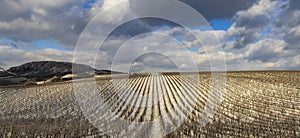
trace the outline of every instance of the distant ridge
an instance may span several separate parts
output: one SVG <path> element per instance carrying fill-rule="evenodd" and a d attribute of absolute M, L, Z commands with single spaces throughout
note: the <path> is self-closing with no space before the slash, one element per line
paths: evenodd
<path fill-rule="evenodd" d="M 97 75 L 112 74 L 120 74 L 122 73 L 108 70 L 101 70 L 95 69 L 87 65 L 68 62 L 45 61 L 37 61 L 35 62 L 31 62 L 20 65 L 21 66 L 12 67 L 7 70 L 3 70 L 5 69 L 0 70 L 0 85 L 10 85 L 23 83 L 29 81 L 37 82 L 38 81 L 45 81 L 54 77 L 60 78 L 61 77 L 65 75 L 71 74 L 85 76 Z M 73 71 L 73 66 L 75 69 L 74 73 Z"/>

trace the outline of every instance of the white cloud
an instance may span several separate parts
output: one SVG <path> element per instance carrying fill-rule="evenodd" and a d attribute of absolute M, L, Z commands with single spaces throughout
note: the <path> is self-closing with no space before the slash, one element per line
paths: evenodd
<path fill-rule="evenodd" d="M 255 4 L 247 10 L 239 11 L 234 18 L 234 23 L 228 30 L 227 36 L 231 38 L 235 38 L 237 40 L 233 43 L 230 43 L 229 47 L 238 48 L 242 48 L 248 45 L 249 44 L 254 43 L 260 39 L 262 37 L 266 37 L 264 32 L 267 32 L 268 26 L 269 28 L 272 24 L 272 18 L 275 18 L 283 7 L 288 4 L 288 2 L 280 1 L 265 0 L 261 0 L 256 4 Z"/>
<path fill-rule="evenodd" d="M 247 10 L 243 11 L 240 11 L 236 14 L 239 16 L 252 16 L 252 17 L 257 15 L 268 14 L 271 12 L 273 12 L 274 8 L 279 3 L 280 3 L 279 1 L 265 0 L 261 0 L 256 4 L 255 4 Z"/>
<path fill-rule="evenodd" d="M 104 0 L 103 3 L 104 4 L 99 5 L 96 1 L 92 6 L 92 8 L 88 11 L 87 12 L 88 16 L 92 18 L 97 16 L 100 13 L 104 12 L 107 14 L 102 14 L 100 18 L 95 18 L 94 21 L 95 19 L 98 23 L 105 24 L 118 24 L 121 20 L 122 22 L 123 18 L 127 16 L 128 12 L 130 9 L 130 5 L 128 0 Z"/>
<path fill-rule="evenodd" d="M 249 49 L 246 53 L 246 58 L 252 60 L 269 61 L 278 60 L 278 58 L 285 56 L 290 52 L 286 50 L 284 50 L 286 46 L 286 44 L 284 41 L 280 40 L 265 39 L 253 44 L 249 45 Z"/>
<path fill-rule="evenodd" d="M 217 63 L 222 62 L 225 56 L 229 70 L 273 69 L 300 69 L 299 53 L 300 37 L 299 16 L 300 11 L 296 10 L 292 11 L 282 8 L 288 2 L 267 0 L 261 0 L 246 10 L 239 11 L 233 19 L 234 23 L 227 31 L 209 31 L 192 30 L 200 39 L 205 48 L 199 48 L 198 51 L 190 51 L 191 55 L 187 55 L 178 42 L 156 35 L 150 34 L 127 41 L 131 36 L 115 36 L 108 39 L 98 54 L 96 64 L 97 68 L 110 68 L 113 61 L 114 55 L 121 45 L 125 42 L 128 47 L 121 49 L 122 59 L 118 61 L 118 69 L 123 70 L 127 68 L 128 61 L 133 55 L 137 55 L 142 52 L 152 51 L 163 52 L 164 55 L 177 61 L 179 67 L 189 70 L 191 66 L 187 59 L 193 57 L 197 65 L 200 70 L 210 70 L 209 58 L 213 60 Z M 93 4 L 91 9 L 83 9 L 79 6 L 82 5 L 83 1 L 79 1 L 56 0 L 51 2 L 30 0 L 28 1 L 4 1 L 0 9 L 11 8 L 7 9 L 7 14 L 0 13 L 0 35 L 13 39 L 25 45 L 30 45 L 31 41 L 39 39 L 50 38 L 57 41 L 65 47 L 74 47 L 78 37 L 82 29 L 89 20 L 100 12 L 108 9 L 122 2 L 126 3 L 118 9 L 111 10 L 109 14 L 100 18 L 98 22 L 109 26 L 117 23 L 127 16 L 127 13 L 130 7 L 130 1 L 126 0 L 119 1 L 111 0 L 100 1 Z M 22 50 L 15 47 L 8 46 L 1 42 L 0 51 L 0 65 L 6 68 L 35 60 L 46 60 L 73 61 L 73 51 L 62 51 L 53 49 L 35 50 Z M 133 62 L 131 66 L 135 67 L 135 71 L 145 70 L 147 66 L 156 71 L 160 69 L 169 70 L 175 65 L 168 58 L 164 58 L 160 56 L 149 56 Z M 99 44 L 98 39 L 102 34 L 98 34 L 96 29 L 86 36 L 85 51 L 78 52 L 81 62 L 90 65 L 94 64 L 95 55 L 89 55 L 89 51 Z M 191 35 L 179 27 L 171 28 L 156 31 L 155 33 L 189 39 L 181 43 L 190 48 L 200 46 L 199 42 L 194 40 Z M 216 36 L 219 38 L 221 43 L 225 45 L 224 51 L 220 50 L 218 43 L 211 39 Z M 236 38 L 238 41 L 227 41 L 227 37 Z M 271 28 L 268 33 L 260 33 Z M 278 15 L 277 12 L 283 12 Z M 210 53 L 208 58 L 207 52 Z"/>

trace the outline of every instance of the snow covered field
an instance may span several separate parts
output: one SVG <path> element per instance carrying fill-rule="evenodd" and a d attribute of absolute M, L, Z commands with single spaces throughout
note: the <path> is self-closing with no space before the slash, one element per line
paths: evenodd
<path fill-rule="evenodd" d="M 115 80 L 108 77 L 103 77 L 99 76 L 96 83 L 98 88 L 98 93 L 94 95 L 104 99 L 106 105 L 109 106 L 112 114 L 107 116 L 95 113 L 93 122 L 98 120 L 109 123 L 115 116 L 131 122 L 146 122 L 157 121 L 145 129 L 130 124 L 124 127 L 120 134 L 113 135 L 116 136 L 123 136 L 123 135 L 140 137 L 145 134 L 151 137 L 165 135 L 169 137 L 181 137 L 185 136 L 192 137 L 200 136 L 215 137 L 231 136 L 236 137 L 265 136 L 272 137 L 282 136 L 289 137 L 300 137 L 300 72 L 285 71 L 276 71 L 266 72 L 228 72 L 225 89 L 227 91 L 221 95 L 210 95 L 210 91 L 213 86 L 210 73 L 200 73 L 188 74 L 188 80 L 176 73 L 153 73 L 137 74 L 133 75 L 128 79 L 121 77 Z M 18 136 L 41 137 L 48 137 L 52 136 L 56 137 L 101 136 L 107 136 L 97 129 L 104 125 L 95 126 L 84 115 L 77 100 L 78 100 L 73 90 L 73 82 L 64 82 L 38 86 L 17 87 L 11 88 L 0 88 L 0 137 Z M 220 104 L 217 109 L 215 114 L 209 114 L 205 113 L 207 104 L 214 104 L 218 105 L 218 99 L 221 99 Z M 201 122 L 204 115 L 209 123 L 202 127 Z M 89 94 L 90 90 L 82 86 L 82 91 Z M 108 124 L 108 127 L 114 127 L 113 124 Z M 80 80 L 75 83 L 82 83 Z"/>

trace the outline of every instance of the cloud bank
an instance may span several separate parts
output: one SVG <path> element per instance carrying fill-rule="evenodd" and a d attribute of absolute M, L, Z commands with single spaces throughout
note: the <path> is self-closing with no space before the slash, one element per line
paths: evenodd
<path fill-rule="evenodd" d="M 192 28 L 192 32 L 201 38 L 202 42 L 208 41 L 213 35 L 218 37 L 224 50 L 220 51 L 216 49 L 217 45 L 208 43 L 205 49 L 201 48 L 201 43 L 193 39 L 193 37 L 181 27 L 174 23 L 167 21 L 152 18 L 136 20 L 120 26 L 105 42 L 96 59 L 96 66 L 101 69 L 110 69 L 114 59 L 114 53 L 129 39 L 131 39 L 124 48 L 123 58 L 128 58 L 132 52 L 138 52 L 149 45 L 158 49 L 165 49 L 165 55 L 144 55 L 135 60 L 132 64 L 131 71 L 142 71 L 151 68 L 154 70 L 163 71 L 170 70 L 175 67 L 173 63 L 167 56 L 175 56 L 180 62 L 178 67 L 188 67 L 184 60 L 179 59 L 186 59 L 181 52 L 175 46 L 179 44 L 189 49 L 192 56 L 196 62 L 199 70 L 210 70 L 209 61 L 206 52 L 211 52 L 210 58 L 221 61 L 223 54 L 226 58 L 227 66 L 228 70 L 300 70 L 300 3 L 296 0 L 259 0 L 255 1 L 243 0 L 231 0 L 227 2 L 217 0 L 207 1 L 197 1 L 179 0 L 194 8 L 205 17 L 208 21 L 218 19 L 228 19 L 233 23 L 227 30 L 208 30 L 201 28 Z M 89 2 L 80 0 L 69 1 L 65 0 L 55 0 L 51 2 L 31 0 L 25 1 L 15 1 L 3 0 L 0 5 L 0 36 L 5 39 L 0 39 L 0 66 L 6 68 L 24 63 L 29 61 L 44 60 L 69 61 L 73 60 L 73 50 L 82 31 L 89 21 L 100 12 L 122 2 L 125 4 L 122 9 L 118 9 L 106 16 L 100 18 L 99 23 L 109 26 L 116 23 L 127 14 L 128 9 L 138 7 L 147 6 L 147 1 L 139 0 L 124 0 L 120 1 L 112 0 L 98 0 Z M 89 40 L 86 44 L 86 51 L 81 51 L 82 59 L 85 63 L 93 63 L 95 58 L 89 56 L 89 46 L 98 43 L 97 36 L 102 34 L 92 33 L 88 36 Z M 36 49 L 33 43 L 38 40 L 46 40 L 44 39 L 54 40 L 61 46 L 72 50 L 63 50 L 52 47 L 41 49 Z M 152 35 L 156 33 L 164 34 L 177 38 L 177 41 L 168 41 L 160 39 L 159 35 Z M 122 71 L 126 63 L 119 62 L 119 69 Z M 169 11 L 167 7 L 164 12 L 169 12 L 180 13 L 180 10 L 176 11 Z M 142 37 L 134 37 L 141 33 L 147 33 Z M 148 6 L 149 10 L 153 10 L 153 7 Z"/>

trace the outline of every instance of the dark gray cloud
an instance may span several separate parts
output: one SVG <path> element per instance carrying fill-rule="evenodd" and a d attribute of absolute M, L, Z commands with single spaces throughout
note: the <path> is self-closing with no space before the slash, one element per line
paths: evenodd
<path fill-rule="evenodd" d="M 275 22 L 274 23 L 274 33 L 275 33 L 283 39 L 288 45 L 287 44 L 287 49 L 289 49 L 299 51 L 300 47 L 300 1 L 296 0 L 290 0 L 289 4 L 285 7 L 285 10 L 280 13 L 276 18 Z"/>
<path fill-rule="evenodd" d="M 110 37 L 108 37 L 108 39 L 122 36 L 126 36 L 129 38 L 131 38 L 137 35 L 145 33 L 149 33 L 158 30 L 172 30 L 170 29 L 175 28 L 179 29 L 180 27 L 180 31 L 174 31 L 169 33 L 169 35 L 170 35 L 179 41 L 183 40 L 188 41 L 190 41 L 196 39 L 195 36 L 194 36 L 180 25 L 171 21 L 165 20 L 166 19 L 154 18 L 150 17 L 148 18 L 144 18 L 133 20 L 124 24 L 123 24 L 114 30 L 110 35 Z"/>
<path fill-rule="evenodd" d="M 175 70 L 178 68 L 174 62 L 173 62 L 167 57 L 160 54 L 154 53 L 148 53 L 146 54 L 141 56 L 136 59 L 131 66 L 129 72 L 138 72 L 142 71 L 149 72 L 149 71 L 162 72 L 166 71 Z"/>
<path fill-rule="evenodd" d="M 229 0 L 225 2 L 221 0 L 208 0 L 210 1 L 204 0 L 178 0 L 190 6 L 203 15 L 205 19 L 209 21 L 215 19 L 230 19 L 234 16 L 235 16 L 238 11 L 247 9 L 248 8 L 257 0 Z M 173 15 L 180 16 L 181 10 L 176 8 L 174 12 L 174 7 L 168 7 L 168 0 L 163 1 L 159 0 L 156 2 L 144 0 L 129 0 L 130 4 L 130 8 L 131 8 L 138 13 L 142 13 L 148 11 L 156 11 L 161 13 L 170 14 L 175 14 Z M 150 28 L 154 28 L 158 26 L 166 25 L 172 27 L 177 26 L 177 25 L 168 21 L 153 19 L 146 19 L 148 20 L 142 19 L 144 20 L 140 20 L 140 22 L 145 24 Z M 155 3 L 159 3 L 159 5 L 157 4 Z"/>
<path fill-rule="evenodd" d="M 251 6 L 257 1 L 255 0 L 225 0 L 227 1 L 221 0 L 178 0 L 189 5 L 195 9 L 200 13 L 207 19 L 209 20 L 223 18 L 227 18 L 229 19 L 233 17 L 238 11 L 247 9 Z"/>
<path fill-rule="evenodd" d="M 245 47 L 249 44 L 254 42 L 258 40 L 259 36 L 256 32 L 241 32 L 239 35 L 233 36 L 237 38 L 236 39 L 234 43 L 232 44 L 234 44 L 233 48 L 238 49 L 244 48 Z M 225 46 L 226 48 L 226 43 Z"/>
<path fill-rule="evenodd" d="M 299 48 L 300 46 L 300 26 L 297 27 L 293 28 L 292 28 L 289 32 L 285 34 L 284 39 L 286 42 L 287 42 L 291 45 L 293 45 L 289 47 L 291 48 L 291 47 L 295 48 Z"/>
<path fill-rule="evenodd" d="M 19 18 L 30 19 L 30 18 L 32 11 L 29 10 L 31 9 L 20 9 L 15 5 L 14 4 L 12 1 L 7 0 L 3 0 L 2 2 L 1 0 L 0 9 L 1 9 L 0 16 L 0 20 L 3 21 L 10 21 L 16 18 Z"/>
<path fill-rule="evenodd" d="M 298 0 L 290 0 L 289 9 L 292 10 L 299 10 L 300 8 L 300 1 Z"/>
<path fill-rule="evenodd" d="M 88 21 L 86 17 L 81 16 L 82 8 L 83 1 L 79 0 L 72 1 L 60 0 L 55 0 L 51 2 L 43 1 L 38 1 L 30 0 L 26 1 L 8 0 L 3 0 L 0 5 L 0 36 L 9 38 L 18 41 L 31 42 L 38 39 L 52 39 L 57 41 L 65 46 L 72 46 L 75 44 L 80 33 Z"/>
<path fill-rule="evenodd" d="M 255 27 L 255 28 L 266 27 L 264 26 L 268 25 L 269 21 L 270 21 L 268 16 L 266 15 L 256 15 L 252 17 L 247 17 L 243 16 L 239 17 L 240 16 L 235 17 L 237 18 L 235 22 L 236 23 L 235 26 L 238 27 L 245 27 L 247 29 L 251 29 Z"/>

